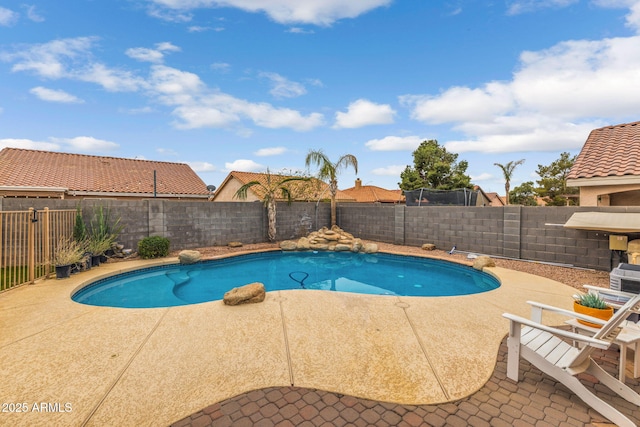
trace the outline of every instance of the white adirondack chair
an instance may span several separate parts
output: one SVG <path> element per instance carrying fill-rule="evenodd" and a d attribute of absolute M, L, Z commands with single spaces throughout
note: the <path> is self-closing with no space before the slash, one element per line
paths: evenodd
<path fill-rule="evenodd" d="M 611 405 L 598 397 L 583 385 L 576 376 L 583 372 L 587 372 L 595 377 L 603 384 L 631 403 L 640 406 L 640 395 L 597 365 L 591 356 L 594 350 L 599 348 L 604 349 L 608 348 L 620 330 L 620 326 L 633 310 L 640 309 L 640 295 L 635 295 L 616 311 L 613 317 L 592 337 L 582 335 L 542 324 L 542 312 L 546 310 L 589 321 L 595 321 L 592 317 L 583 315 L 567 310 L 529 301 L 532 308 L 532 316 L 531 320 L 505 312 L 503 316 L 510 320 L 510 327 L 508 341 L 507 377 L 517 382 L 519 378 L 519 362 L 521 356 L 543 372 L 560 382 L 570 389 L 588 405 L 605 417 L 620 426 L 636 427 L 635 423 Z M 579 347 L 574 346 L 567 339 L 586 344 Z"/>

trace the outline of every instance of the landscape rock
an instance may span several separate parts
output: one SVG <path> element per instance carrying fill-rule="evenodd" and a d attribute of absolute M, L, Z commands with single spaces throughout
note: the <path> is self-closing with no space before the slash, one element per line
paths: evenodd
<path fill-rule="evenodd" d="M 495 267 L 496 265 L 494 260 L 488 256 L 479 256 L 474 260 L 473 267 L 474 269 L 481 270 L 486 267 Z"/>
<path fill-rule="evenodd" d="M 432 251 L 436 249 L 436 244 L 426 243 L 421 246 L 421 247 L 423 250 Z"/>
<path fill-rule="evenodd" d="M 351 250 L 351 246 L 347 244 L 337 243 L 339 244 L 336 244 L 333 250 L 337 252 L 345 251 L 349 251 Z"/>
<path fill-rule="evenodd" d="M 280 248 L 284 251 L 292 251 L 296 250 L 297 246 L 297 244 L 295 241 L 289 240 L 285 240 L 280 243 Z"/>
<path fill-rule="evenodd" d="M 377 244 L 373 243 L 365 243 L 362 248 L 362 252 L 369 254 L 375 253 L 378 252 L 378 248 Z"/>
<path fill-rule="evenodd" d="M 296 247 L 297 250 L 309 250 L 310 248 L 310 243 L 309 239 L 305 237 L 301 237 L 298 241 Z"/>
<path fill-rule="evenodd" d="M 201 261 L 202 257 L 201 253 L 199 251 L 193 250 L 182 250 L 178 255 L 179 260 L 180 264 L 193 264 L 198 262 Z"/>
<path fill-rule="evenodd" d="M 258 303 L 264 301 L 266 293 L 265 292 L 265 288 L 263 284 L 258 282 L 256 282 L 243 286 L 242 287 L 234 288 L 224 294 L 223 303 L 232 306 L 243 304 Z"/>
<path fill-rule="evenodd" d="M 241 247 L 243 246 L 242 242 L 236 241 L 232 241 L 228 243 L 228 247 L 234 248 L 237 247 Z"/>

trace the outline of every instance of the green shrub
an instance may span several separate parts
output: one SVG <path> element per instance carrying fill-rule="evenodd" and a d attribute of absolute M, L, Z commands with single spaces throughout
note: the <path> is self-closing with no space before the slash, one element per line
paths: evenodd
<path fill-rule="evenodd" d="M 159 236 L 151 236 L 145 238 L 138 242 L 138 253 L 141 258 L 146 259 L 162 257 L 168 256 L 169 252 L 170 243 L 169 239 Z"/>

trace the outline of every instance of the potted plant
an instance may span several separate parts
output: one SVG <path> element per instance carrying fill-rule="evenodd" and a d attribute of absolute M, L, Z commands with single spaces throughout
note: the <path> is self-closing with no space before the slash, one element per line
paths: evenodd
<path fill-rule="evenodd" d="M 91 261 L 93 266 L 98 266 L 101 262 L 105 252 L 111 247 L 112 237 L 111 235 L 93 235 L 88 238 L 86 242 L 86 247 L 88 252 L 91 253 Z"/>
<path fill-rule="evenodd" d="M 53 262 L 55 266 L 57 278 L 64 278 L 69 277 L 73 266 L 81 262 L 84 256 L 84 248 L 77 242 L 73 239 L 65 238 L 59 240 L 55 249 Z"/>
<path fill-rule="evenodd" d="M 584 314 L 604 320 L 609 320 L 613 315 L 613 307 L 610 306 L 596 294 L 592 293 L 587 293 L 574 296 L 574 311 L 578 313 Z M 581 324 L 595 328 L 601 328 L 601 325 L 578 319 L 577 320 Z"/>

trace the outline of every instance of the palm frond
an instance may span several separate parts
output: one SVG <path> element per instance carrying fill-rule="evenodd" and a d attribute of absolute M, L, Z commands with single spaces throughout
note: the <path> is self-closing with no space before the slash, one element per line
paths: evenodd
<path fill-rule="evenodd" d="M 265 188 L 263 184 L 258 181 L 251 181 L 241 186 L 236 192 L 233 197 L 238 199 L 245 200 L 247 197 L 248 190 L 252 187 L 257 185 L 263 188 Z"/>

